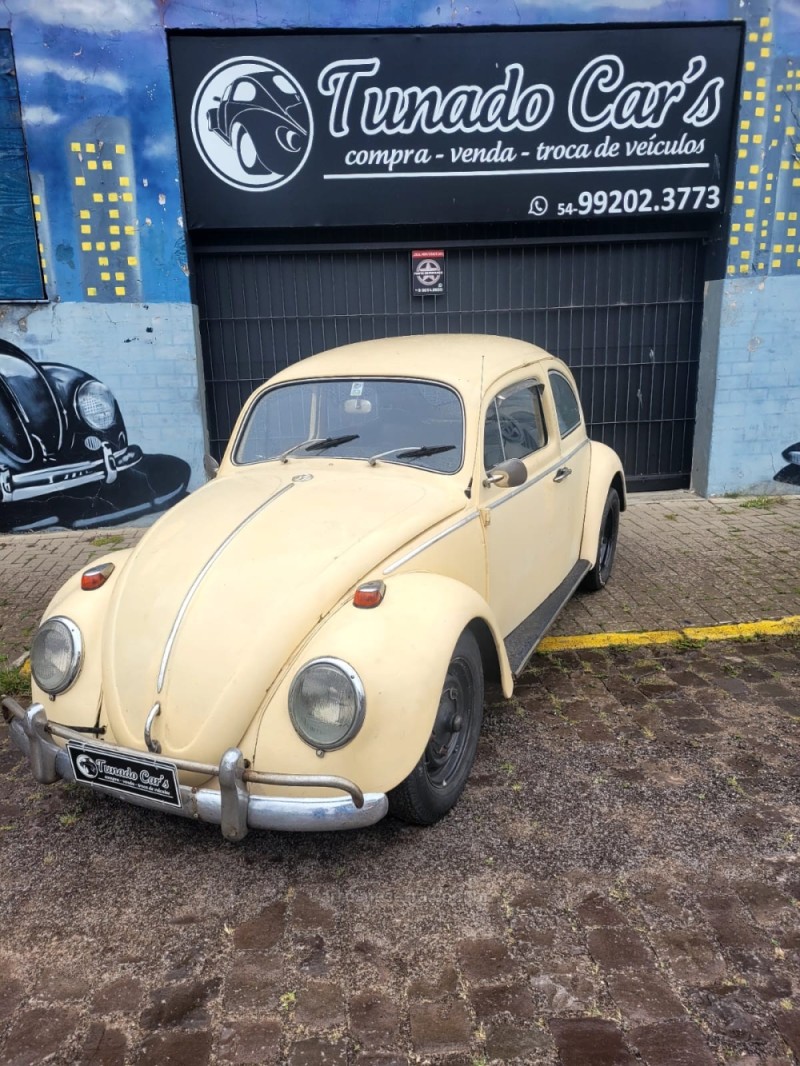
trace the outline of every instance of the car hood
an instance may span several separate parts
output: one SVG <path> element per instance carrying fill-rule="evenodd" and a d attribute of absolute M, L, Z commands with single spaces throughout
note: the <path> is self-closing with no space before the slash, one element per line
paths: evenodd
<path fill-rule="evenodd" d="M 146 717 L 157 700 L 162 708 L 152 730 L 167 755 L 215 763 L 225 749 L 239 743 L 277 676 L 312 630 L 357 582 L 414 537 L 465 507 L 464 495 L 454 479 L 338 462 L 320 468 L 292 463 L 236 472 L 201 489 L 162 518 L 145 536 L 119 575 L 107 615 L 103 646 L 103 709 L 118 744 L 142 749 Z"/>

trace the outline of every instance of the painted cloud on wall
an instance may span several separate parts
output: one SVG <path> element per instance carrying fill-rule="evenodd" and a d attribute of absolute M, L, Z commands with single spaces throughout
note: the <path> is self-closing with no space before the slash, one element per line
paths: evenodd
<path fill-rule="evenodd" d="M 57 124 L 63 121 L 65 116 L 58 113 L 46 105 L 28 105 L 21 108 L 23 120 L 25 126 L 31 126 L 35 125 L 44 126 L 49 126 Z"/>
<path fill-rule="evenodd" d="M 61 62 L 48 57 L 44 59 L 32 56 L 24 56 L 16 60 L 17 72 L 32 79 L 52 75 L 66 81 L 106 89 L 119 94 L 124 94 L 129 88 L 128 82 L 115 72 L 95 66 L 87 67 L 75 63 Z"/>
<path fill-rule="evenodd" d="M 12 15 L 23 15 L 35 19 L 44 24 L 70 28 L 98 34 L 113 32 L 129 32 L 150 28 L 159 24 L 159 18 L 155 4 L 148 0 L 60 0 L 56 3 L 51 0 L 7 0 L 5 5 Z"/>

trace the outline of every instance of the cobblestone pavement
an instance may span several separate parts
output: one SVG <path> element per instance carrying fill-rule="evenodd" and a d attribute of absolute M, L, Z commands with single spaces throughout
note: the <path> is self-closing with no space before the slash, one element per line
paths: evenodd
<path fill-rule="evenodd" d="M 687 492 L 630 496 L 630 507 L 622 517 L 620 541 L 613 581 L 602 595 L 577 595 L 552 629 L 554 634 L 641 630 L 777 618 L 800 613 L 800 496 L 705 500 Z M 70 574 L 103 553 L 135 544 L 145 530 L 133 528 L 79 533 L 56 533 L 0 537 L 0 654 L 12 660 L 29 648 L 31 636 L 50 597 Z"/>
<path fill-rule="evenodd" d="M 517 1062 L 545 1066 L 789 1066 L 800 1053 L 800 792 L 798 784 L 800 637 L 537 656 L 513 700 L 489 708 L 472 777 L 456 810 L 432 829 L 413 829 L 389 820 L 359 833 L 323 836 L 252 834 L 240 845 L 227 845 L 213 827 L 172 820 L 73 787 L 36 785 L 0 730 L 0 1062 L 7 1064 L 246 1064 L 385 1066 L 416 1063 L 467 1066 Z"/>
<path fill-rule="evenodd" d="M 29 649 L 32 637 L 49 600 L 68 577 L 94 559 L 109 552 L 134 545 L 145 530 L 137 528 L 92 531 L 88 533 L 56 532 L 45 534 L 21 534 L 0 536 L 0 663 L 5 655 L 10 662 Z"/>

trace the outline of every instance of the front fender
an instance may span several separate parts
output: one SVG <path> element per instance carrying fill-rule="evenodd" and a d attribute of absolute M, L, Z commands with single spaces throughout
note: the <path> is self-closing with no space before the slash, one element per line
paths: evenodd
<path fill-rule="evenodd" d="M 386 792 L 401 782 L 415 767 L 430 736 L 450 658 L 461 632 L 474 621 L 488 630 L 495 644 L 504 691 L 511 692 L 511 673 L 500 634 L 488 605 L 476 591 L 454 579 L 427 573 L 401 573 L 387 581 L 386 599 L 375 609 L 358 609 L 348 600 L 312 636 L 279 683 L 257 723 L 241 746 L 246 752 L 254 742 L 253 764 L 256 769 L 290 773 L 340 774 L 354 780 L 364 791 Z M 295 732 L 288 714 L 288 691 L 294 676 L 303 665 L 318 657 L 335 657 L 350 663 L 363 681 L 366 695 L 366 715 L 361 731 L 347 746 L 319 757 Z"/>
<path fill-rule="evenodd" d="M 127 560 L 134 549 L 124 549 L 96 558 L 75 574 L 57 591 L 44 612 L 42 622 L 55 615 L 65 615 L 79 627 L 83 643 L 83 663 L 77 679 L 68 690 L 52 699 L 36 685 L 35 680 L 31 677 L 33 699 L 48 708 L 48 718 L 69 726 L 94 726 L 97 721 L 102 695 L 102 637 L 106 614 L 116 581 Z M 90 566 L 97 566 L 108 562 L 114 563 L 114 571 L 102 587 L 92 591 L 83 591 L 80 586 L 82 572 Z"/>
<path fill-rule="evenodd" d="M 602 443 L 591 441 L 591 449 L 590 472 L 580 557 L 594 564 L 597 560 L 600 529 L 604 507 L 610 487 L 615 487 L 619 494 L 621 511 L 626 509 L 626 492 L 624 474 L 620 459 L 612 449 Z"/>

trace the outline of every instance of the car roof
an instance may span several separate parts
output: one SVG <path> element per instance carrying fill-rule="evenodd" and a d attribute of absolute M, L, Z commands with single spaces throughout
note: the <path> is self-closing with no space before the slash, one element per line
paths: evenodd
<path fill-rule="evenodd" d="M 537 345 L 511 338 L 476 334 L 437 334 L 388 338 L 358 342 L 331 349 L 302 360 L 279 373 L 272 381 L 276 383 L 317 377 L 396 376 L 437 380 L 453 385 L 463 394 L 481 392 L 492 382 L 513 370 L 554 358 Z"/>

